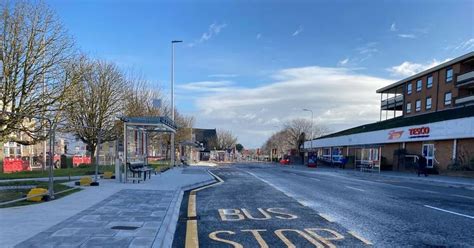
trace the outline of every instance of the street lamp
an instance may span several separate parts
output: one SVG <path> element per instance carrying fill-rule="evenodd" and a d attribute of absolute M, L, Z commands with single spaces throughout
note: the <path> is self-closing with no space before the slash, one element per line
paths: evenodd
<path fill-rule="evenodd" d="M 303 109 L 303 111 L 306 111 L 311 112 L 311 130 L 310 145 L 310 150 L 312 150 L 313 133 L 313 116 L 314 118 L 313 111 L 309 109 L 304 108 L 306 109 Z"/>
<path fill-rule="evenodd" d="M 184 41 L 178 40 L 172 40 L 171 43 L 172 47 L 171 70 L 171 118 L 174 124 L 175 117 L 174 108 L 174 48 L 176 43 L 180 43 Z M 175 162 L 175 134 L 173 131 L 171 134 L 171 164 L 174 168 Z"/>

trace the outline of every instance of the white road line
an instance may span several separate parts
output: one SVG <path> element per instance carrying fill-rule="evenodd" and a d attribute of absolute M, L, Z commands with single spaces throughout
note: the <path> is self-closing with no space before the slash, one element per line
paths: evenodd
<path fill-rule="evenodd" d="M 469 199 L 474 200 L 474 197 L 471 197 L 462 195 L 452 194 L 452 196 L 453 196 Z"/>
<path fill-rule="evenodd" d="M 363 192 L 365 192 L 365 190 L 353 187 L 349 186 L 344 186 L 347 188 L 357 190 Z"/>
<path fill-rule="evenodd" d="M 361 241 L 367 245 L 373 245 L 373 243 L 366 239 L 362 237 L 353 231 L 349 231 L 348 233 L 349 233 L 353 236 Z"/>
<path fill-rule="evenodd" d="M 334 222 L 333 218 L 332 218 L 329 216 L 325 214 L 319 213 L 319 214 L 321 217 L 329 222 Z"/>
<path fill-rule="evenodd" d="M 320 179 L 314 178 L 309 178 L 312 180 L 317 181 L 322 181 Z"/>
<path fill-rule="evenodd" d="M 439 208 L 428 205 L 423 205 L 426 207 L 437 210 L 453 214 L 460 216 L 465 217 L 472 219 L 474 219 L 474 216 L 473 216 L 462 214 L 455 212 Z"/>

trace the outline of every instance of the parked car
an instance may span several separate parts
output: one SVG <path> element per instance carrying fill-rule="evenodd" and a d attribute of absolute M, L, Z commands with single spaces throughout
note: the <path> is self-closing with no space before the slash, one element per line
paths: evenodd
<path fill-rule="evenodd" d="M 290 163 L 290 159 L 288 158 L 284 158 L 280 160 L 280 164 L 285 165 L 289 165 Z"/>

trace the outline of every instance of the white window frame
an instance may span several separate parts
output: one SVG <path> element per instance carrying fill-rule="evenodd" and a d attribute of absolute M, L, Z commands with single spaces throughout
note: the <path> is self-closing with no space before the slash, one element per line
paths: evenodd
<path fill-rule="evenodd" d="M 427 78 L 427 86 L 428 90 L 430 88 L 432 88 L 433 84 L 433 76 L 431 75 L 430 74 Z M 431 78 L 431 83 L 430 81 Z"/>
<path fill-rule="evenodd" d="M 415 111 L 417 112 L 421 111 L 421 100 L 416 100 L 415 107 Z"/>
<path fill-rule="evenodd" d="M 446 78 L 446 81 L 447 83 L 452 81 L 453 79 L 454 74 L 453 69 L 454 68 L 450 68 L 446 69 L 446 76 L 445 74 Z M 448 80 L 448 74 L 449 70 L 451 73 L 451 75 Z"/>
<path fill-rule="evenodd" d="M 422 80 L 420 79 L 416 81 L 416 91 L 419 92 L 421 91 L 423 87 Z"/>
<path fill-rule="evenodd" d="M 452 92 L 446 92 L 444 95 L 444 104 L 445 106 L 450 105 L 451 105 L 452 101 Z M 447 97 L 449 94 L 449 101 L 447 101 Z"/>
<path fill-rule="evenodd" d="M 427 110 L 431 110 L 432 106 L 432 97 L 427 97 L 425 103 L 425 109 Z M 429 103 L 428 105 L 428 101 L 429 99 Z"/>
<path fill-rule="evenodd" d="M 406 104 L 406 113 L 411 113 L 411 102 L 410 102 Z"/>
<path fill-rule="evenodd" d="M 407 94 L 411 94 L 412 92 L 412 83 L 411 82 L 407 84 Z"/>

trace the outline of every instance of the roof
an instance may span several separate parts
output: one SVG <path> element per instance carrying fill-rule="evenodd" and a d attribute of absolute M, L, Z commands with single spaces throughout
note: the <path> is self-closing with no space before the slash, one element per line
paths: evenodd
<path fill-rule="evenodd" d="M 127 126 L 133 126 L 136 128 L 142 128 L 152 132 L 176 132 L 177 127 L 174 121 L 167 117 L 163 116 L 154 116 L 132 117 L 128 117 L 124 116 L 119 119 L 127 124 Z"/>
<path fill-rule="evenodd" d="M 391 119 L 359 126 L 341 131 L 317 138 L 316 140 L 327 138 L 349 135 L 354 134 L 374 131 L 395 128 L 413 125 L 420 125 L 424 124 L 429 123 L 462 118 L 474 116 L 474 105 L 470 106 L 440 111 L 409 117 L 398 117 Z"/>
<path fill-rule="evenodd" d="M 470 58 L 474 58 L 474 52 L 470 52 L 461 56 L 446 62 L 431 68 L 418 73 L 411 76 L 402 80 L 396 82 L 384 87 L 377 90 L 376 93 L 381 93 L 386 91 L 392 88 L 397 87 L 405 83 L 405 82 L 413 80 L 419 78 L 419 77 L 441 69 L 457 63 L 466 59 Z"/>

